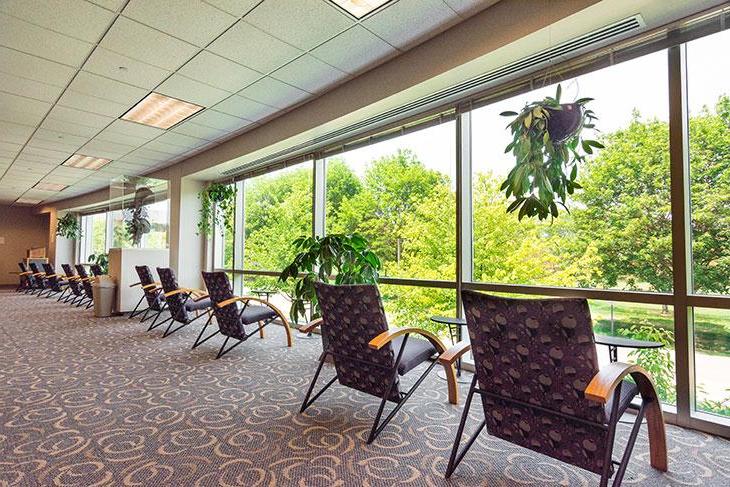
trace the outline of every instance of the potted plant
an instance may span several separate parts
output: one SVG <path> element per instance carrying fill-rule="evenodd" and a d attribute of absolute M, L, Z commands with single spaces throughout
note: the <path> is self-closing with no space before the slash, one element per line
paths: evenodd
<path fill-rule="evenodd" d="M 200 192 L 198 196 L 201 202 L 200 217 L 197 226 L 198 230 L 197 235 L 210 236 L 215 225 L 225 225 L 226 229 L 231 232 L 233 223 L 237 190 L 235 185 L 231 184 L 213 183 Z"/>
<path fill-rule="evenodd" d="M 146 206 L 155 194 L 146 186 L 136 190 L 134 199 L 129 208 L 126 208 L 124 217 L 127 233 L 131 236 L 134 246 L 139 246 L 143 236 L 151 231 L 151 225 L 148 218 L 148 211 Z"/>
<path fill-rule="evenodd" d="M 77 239 L 81 237 L 82 233 L 79 220 L 75 214 L 71 213 L 67 213 L 57 221 L 57 228 L 56 235 L 71 239 Z"/>
<path fill-rule="evenodd" d="M 109 266 L 108 255 L 107 253 L 100 253 L 94 254 L 89 255 L 88 260 L 90 264 L 96 264 L 100 266 L 103 274 L 107 275 Z"/>
<path fill-rule="evenodd" d="M 336 284 L 353 284 L 376 283 L 381 266 L 380 260 L 370 248 L 368 241 L 358 234 L 331 234 L 324 237 L 308 237 L 302 236 L 296 239 L 292 243 L 297 253 L 292 262 L 282 270 L 279 278 L 280 282 L 286 282 L 291 278 L 294 282 L 290 315 L 292 323 L 296 324 L 301 316 L 306 319 L 306 303 L 311 304 L 311 319 L 320 317 L 321 313 L 313 284 L 318 281 L 327 283 L 332 281 Z"/>
<path fill-rule="evenodd" d="M 583 137 L 583 129 L 594 129 L 595 113 L 585 107 L 593 98 L 581 98 L 572 103 L 560 104 L 561 86 L 558 85 L 555 97 L 547 97 L 542 100 L 527 104 L 519 113 L 511 111 L 503 112 L 502 116 L 514 117 L 508 126 L 514 138 L 506 147 L 505 153 L 512 152 L 517 162 L 501 186 L 507 198 L 514 197 L 514 201 L 507 208 L 508 213 L 519 210 L 518 218 L 537 216 L 540 220 L 558 217 L 558 204 L 567 210 L 566 201 L 568 196 L 581 187 L 576 181 L 579 163 L 583 162 L 587 154 L 593 154 L 593 148 L 604 148 L 600 142 Z"/>

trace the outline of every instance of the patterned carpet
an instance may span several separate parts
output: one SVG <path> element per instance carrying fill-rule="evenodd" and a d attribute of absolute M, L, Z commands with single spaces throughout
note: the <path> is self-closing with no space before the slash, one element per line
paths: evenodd
<path fill-rule="evenodd" d="M 461 410 L 447 403 L 445 385 L 434 372 L 372 446 L 364 443 L 377 407 L 376 399 L 337 386 L 329 390 L 302 416 L 297 411 L 315 369 L 319 340 L 295 340 L 294 347 L 287 350 L 281 327 L 270 327 L 264 340 L 254 337 L 218 361 L 213 359 L 222 340 L 218 336 L 192 352 L 190 347 L 201 325 L 194 325 L 162 340 L 160 329 L 147 333 L 146 326 L 125 318 L 94 319 L 92 313 L 44 299 L 2 291 L 0 301 L 0 485 L 26 486 L 45 485 L 269 486 L 408 485 L 572 486 L 597 485 L 598 477 L 482 434 L 449 483 L 442 478 Z M 640 436 L 623 485 L 677 485 L 730 486 L 730 441 L 675 427 L 668 427 L 670 471 L 661 475 L 649 467 L 645 432 Z M 618 443 L 624 445 L 629 426 L 620 427 Z"/>

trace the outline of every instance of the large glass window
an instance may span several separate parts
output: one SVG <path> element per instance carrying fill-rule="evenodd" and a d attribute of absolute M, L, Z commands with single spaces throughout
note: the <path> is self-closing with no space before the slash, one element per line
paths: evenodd
<path fill-rule="evenodd" d="M 359 233 L 367 238 L 383 263 L 383 275 L 390 276 L 426 279 L 455 280 L 455 122 L 448 122 L 331 157 L 326 160 L 326 233 Z"/>
<path fill-rule="evenodd" d="M 82 236 L 80 244 L 80 251 L 79 262 L 87 262 L 89 255 L 107 252 L 107 215 L 105 212 L 82 216 L 81 220 Z"/>
<path fill-rule="evenodd" d="M 580 169 L 578 182 L 585 188 L 575 193 L 569 205 L 570 213 L 563 211 L 557 220 L 539 222 L 535 219 L 518 220 L 516 212 L 509 214 L 505 211 L 510 202 L 498 188 L 515 163 L 514 156 L 503 151 L 511 141 L 507 118 L 500 116 L 503 111 L 519 111 L 526 103 L 555 94 L 557 84 L 552 79 L 542 88 L 475 110 L 472 115 L 473 171 L 473 280 L 483 282 L 526 284 L 670 292 L 672 288 L 670 190 L 669 181 L 667 53 L 659 52 L 562 82 L 562 103 L 585 97 L 595 98 L 588 105 L 599 117 L 597 127 L 602 131 L 594 135 L 607 147 L 594 153 Z"/>

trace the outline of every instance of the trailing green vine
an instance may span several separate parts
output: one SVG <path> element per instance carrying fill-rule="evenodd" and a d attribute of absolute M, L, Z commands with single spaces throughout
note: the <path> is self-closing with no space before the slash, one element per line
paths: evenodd
<path fill-rule="evenodd" d="M 237 190 L 234 184 L 213 183 L 200 192 L 197 197 L 201 200 L 200 217 L 197 225 L 198 235 L 208 236 L 212 235 L 215 225 L 224 225 L 227 231 L 233 232 L 233 225 Z"/>
<path fill-rule="evenodd" d="M 515 118 L 508 124 L 514 139 L 506 146 L 505 153 L 512 152 L 517 162 L 499 189 L 504 190 L 507 198 L 514 197 L 514 201 L 507 207 L 507 213 L 519 210 L 518 218 L 537 216 L 541 220 L 558 217 L 558 204 L 569 211 L 566 205 L 567 197 L 582 187 L 577 181 L 578 163 L 583 162 L 587 154 L 593 154 L 593 148 L 604 148 L 600 142 L 582 137 L 582 130 L 595 128 L 593 123 L 597 118 L 593 112 L 584 107 L 593 98 L 581 98 L 570 104 L 560 104 L 561 88 L 558 84 L 555 97 L 547 97 L 540 101 L 527 104 L 520 113 L 509 111 L 500 114 Z"/>
<path fill-rule="evenodd" d="M 67 213 L 57 221 L 57 226 L 56 235 L 71 239 L 78 239 L 82 237 L 82 232 L 78 216 L 72 213 Z"/>

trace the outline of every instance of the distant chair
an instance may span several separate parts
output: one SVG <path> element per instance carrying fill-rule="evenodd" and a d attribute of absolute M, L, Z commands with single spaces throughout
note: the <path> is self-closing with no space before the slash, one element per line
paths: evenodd
<path fill-rule="evenodd" d="M 319 396 L 337 380 L 340 384 L 380 398 L 381 402 L 367 441 L 371 444 L 436 365 L 436 361 L 431 362 L 407 392 L 401 392 L 399 378 L 437 354 L 445 351 L 444 345 L 433 333 L 417 328 L 389 329 L 377 285 L 331 285 L 315 282 L 316 293 L 323 317 L 299 329 L 304 333 L 309 333 L 320 325 L 324 341 L 327 345 L 320 358 L 319 365 L 304 399 L 300 412 L 304 412 Z M 318 378 L 328 356 L 333 358 L 336 374 L 325 386 L 310 399 Z M 449 401 L 454 404 L 458 403 L 455 372 L 452 365 L 446 365 Z M 395 407 L 381 424 L 380 419 L 387 401 L 395 403 Z M 409 339 L 410 335 L 420 335 L 426 340 L 415 338 Z"/>
<path fill-rule="evenodd" d="M 29 270 L 24 262 L 19 262 L 18 265 L 21 272 L 18 272 L 19 280 L 19 284 L 15 291 L 22 291 L 25 293 L 32 292 L 35 287 L 35 280 L 33 276 L 32 277 L 33 272 Z"/>
<path fill-rule="evenodd" d="M 169 268 L 159 268 L 158 266 L 157 270 L 164 293 L 165 302 L 162 309 L 167 308 L 171 317 L 155 325 L 154 320 L 148 331 L 166 323 L 169 323 L 162 337 L 166 337 L 186 326 L 192 323 L 201 317 L 208 316 L 206 312 L 211 306 L 211 301 L 205 292 L 195 289 L 179 287 L 174 271 Z M 173 329 L 172 327 L 175 322 L 181 323 L 179 326 Z M 194 312 L 194 316 L 190 315 Z"/>
<path fill-rule="evenodd" d="M 32 262 L 28 264 L 32 273 L 31 275 L 34 281 L 34 292 L 32 293 L 38 292 L 38 296 L 41 296 L 48 288 L 48 283 L 45 277 L 45 272 L 41 271 L 36 263 Z"/>
<path fill-rule="evenodd" d="M 84 265 L 82 264 L 76 264 L 75 266 L 84 291 L 85 297 L 77 306 L 81 306 L 82 304 L 86 304 L 86 309 L 93 307 L 93 289 L 92 285 L 93 277 L 89 276 Z M 88 299 L 87 303 L 85 301 Z"/>
<path fill-rule="evenodd" d="M 134 309 L 129 316 L 130 319 L 143 313 L 142 318 L 140 322 L 142 323 L 154 316 L 153 326 L 163 310 L 165 301 L 161 284 L 154 281 L 152 273 L 148 265 L 142 266 L 134 266 L 140 281 L 129 286 L 132 287 L 141 286 L 142 295 Z M 147 307 L 143 309 L 139 309 L 144 299 L 147 303 Z M 152 312 L 148 318 L 150 311 Z"/>
<path fill-rule="evenodd" d="M 258 332 L 260 337 L 264 339 L 264 327 L 278 319 L 283 323 L 288 348 L 292 346 L 292 336 L 288 321 L 281 311 L 271 303 L 255 297 L 240 297 L 233 294 L 227 275 L 223 272 L 203 272 L 202 274 L 210 297 L 213 303 L 214 315 L 218 325 L 218 330 L 203 339 L 204 333 L 210 323 L 206 324 L 192 348 L 195 348 L 219 333 L 226 337 L 216 357 L 221 357 Z M 237 341 L 226 349 L 227 343 L 231 338 Z M 255 324 L 256 328 L 251 331 L 247 331 L 246 327 Z"/>
<path fill-rule="evenodd" d="M 47 297 L 56 294 L 61 294 L 57 301 L 61 299 L 67 291 L 68 281 L 64 279 L 62 275 L 56 274 L 54 266 L 49 263 L 43 263 L 42 265 L 45 273 L 45 277 L 48 283 L 48 290 Z"/>
<path fill-rule="evenodd" d="M 63 302 L 68 302 L 72 305 L 76 305 L 83 300 L 85 296 L 82 282 L 81 281 L 81 277 L 77 275 L 73 268 L 70 264 L 62 264 L 62 269 L 63 269 L 69 284 L 68 288 L 72 291 Z"/>
<path fill-rule="evenodd" d="M 662 472 L 667 470 L 665 430 L 660 401 L 651 379 L 643 369 L 636 365 L 613 363 L 599 371 L 589 308 L 586 300 L 575 298 L 551 299 L 510 299 L 464 290 L 462 295 L 471 345 L 464 342 L 456 345 L 439 359 L 443 364 L 452 364 L 471 348 L 476 371 L 468 395 L 446 473 L 449 478 L 485 425 L 489 434 L 600 475 L 600 486 L 605 487 L 614 472 L 614 464 L 619 465 L 613 485 L 619 487 L 625 473 L 643 418 L 647 416 L 651 465 Z M 641 394 L 641 404 L 621 461 L 616 463 L 612 457 L 617 422 L 637 394 Z M 481 396 L 485 418 L 460 453 L 459 446 L 474 394 Z M 624 380 L 630 374 L 635 383 Z"/>
<path fill-rule="evenodd" d="M 93 276 L 97 277 L 105 275 L 105 274 L 102 270 L 101 266 L 98 264 L 91 264 L 90 267 Z"/>

